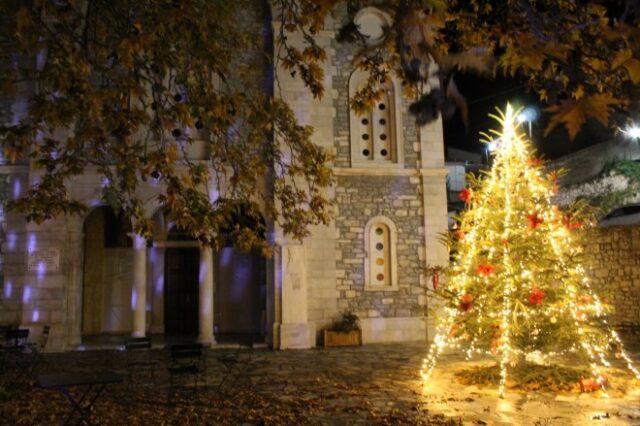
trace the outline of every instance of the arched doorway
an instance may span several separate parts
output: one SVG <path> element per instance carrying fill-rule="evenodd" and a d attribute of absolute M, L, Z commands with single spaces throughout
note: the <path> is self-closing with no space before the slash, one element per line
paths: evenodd
<path fill-rule="evenodd" d="M 83 225 L 84 239 L 84 257 L 82 303 L 82 335 L 89 335 L 108 333 L 121 333 L 130 331 L 132 318 L 131 305 L 132 261 L 132 242 L 128 234 L 132 231 L 130 223 L 122 214 L 117 214 L 112 208 L 103 206 L 95 209 L 87 216 Z"/>
<path fill-rule="evenodd" d="M 229 228 L 223 232 L 226 236 L 226 243 L 218 252 L 215 261 L 215 322 L 214 327 L 217 341 L 223 343 L 250 339 L 255 342 L 264 342 L 266 334 L 266 301 L 267 297 L 266 276 L 266 259 L 259 251 L 246 252 L 237 248 L 234 242 L 234 237 L 241 228 L 248 228 L 262 232 L 265 228 L 264 220 L 259 213 L 251 212 L 238 206 L 232 217 Z"/>
<path fill-rule="evenodd" d="M 199 290 L 198 286 L 199 278 L 199 261 L 200 251 L 195 240 L 174 226 L 167 235 L 167 241 L 172 244 L 165 250 L 164 316 L 165 336 L 197 336 L 199 329 Z"/>

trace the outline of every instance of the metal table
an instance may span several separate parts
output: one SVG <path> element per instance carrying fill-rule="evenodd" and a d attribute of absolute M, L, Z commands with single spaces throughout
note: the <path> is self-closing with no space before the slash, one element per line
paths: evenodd
<path fill-rule="evenodd" d="M 76 424 L 92 424 L 90 420 L 91 412 L 92 407 L 107 385 L 117 383 L 121 383 L 123 380 L 121 376 L 112 371 L 103 370 L 92 372 L 70 372 L 38 375 L 37 379 L 40 386 L 45 389 L 50 389 L 57 390 L 64 394 L 71 405 L 71 410 L 64 423 L 66 425 L 71 424 L 76 412 L 79 417 Z M 68 389 L 73 387 L 81 388 L 79 397 L 74 397 Z"/>

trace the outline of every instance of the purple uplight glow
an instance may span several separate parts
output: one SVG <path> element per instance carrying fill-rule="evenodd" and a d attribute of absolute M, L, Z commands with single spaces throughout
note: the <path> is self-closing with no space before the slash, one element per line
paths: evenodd
<path fill-rule="evenodd" d="M 38 263 L 37 268 L 37 277 L 38 281 L 42 280 L 46 272 L 46 264 L 42 261 Z"/>
<path fill-rule="evenodd" d="M 199 283 L 202 285 L 204 282 L 207 270 L 206 261 L 205 259 L 202 259 L 199 266 Z"/>
<path fill-rule="evenodd" d="M 39 312 L 37 309 L 33 311 L 31 321 L 34 323 L 39 321 Z"/>
<path fill-rule="evenodd" d="M 131 309 L 134 310 L 135 310 L 137 303 L 137 293 L 135 289 L 133 289 L 131 295 Z"/>
<path fill-rule="evenodd" d="M 7 247 L 9 251 L 11 251 L 15 250 L 17 241 L 17 234 L 14 232 L 9 232 L 7 235 Z"/>
<path fill-rule="evenodd" d="M 13 286 L 12 281 L 8 280 L 4 282 L 4 287 L 3 291 L 5 299 L 10 299 L 13 293 Z"/>
<path fill-rule="evenodd" d="M 35 234 L 31 233 L 28 238 L 27 252 L 30 253 L 31 253 L 36 249 L 37 243 L 37 238 Z"/>
<path fill-rule="evenodd" d="M 143 237 L 139 235 L 135 235 L 133 239 L 134 249 L 139 250 L 146 249 L 146 239 Z"/>
<path fill-rule="evenodd" d="M 28 303 L 31 297 L 31 286 L 27 285 L 26 284 L 23 290 L 23 298 L 22 296 L 23 303 Z"/>
<path fill-rule="evenodd" d="M 225 267 L 229 266 L 231 261 L 232 255 L 233 254 L 231 249 L 227 248 L 223 248 L 221 251 L 220 256 L 220 265 L 221 267 Z"/>
<path fill-rule="evenodd" d="M 21 193 L 21 182 L 19 179 L 15 179 L 13 183 L 13 197 L 15 198 L 19 198 Z"/>
<path fill-rule="evenodd" d="M 162 294 L 164 286 L 164 276 L 162 273 L 156 280 L 155 286 L 155 290 L 156 294 Z"/>

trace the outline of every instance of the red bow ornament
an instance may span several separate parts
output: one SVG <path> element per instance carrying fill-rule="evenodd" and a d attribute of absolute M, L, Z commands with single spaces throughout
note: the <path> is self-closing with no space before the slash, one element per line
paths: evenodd
<path fill-rule="evenodd" d="M 459 192 L 458 195 L 460 199 L 461 200 L 465 203 L 467 203 L 470 201 L 472 194 L 472 193 L 471 189 L 467 188 L 465 188 Z"/>
<path fill-rule="evenodd" d="M 528 300 L 531 305 L 536 305 L 541 304 L 545 297 L 545 292 L 540 289 L 536 287 L 534 287 L 530 294 L 528 298 Z"/>

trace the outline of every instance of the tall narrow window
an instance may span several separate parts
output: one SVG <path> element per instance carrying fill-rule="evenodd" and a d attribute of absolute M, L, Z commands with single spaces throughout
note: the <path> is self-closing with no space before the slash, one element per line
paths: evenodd
<path fill-rule="evenodd" d="M 365 228 L 365 247 L 367 255 L 365 259 L 365 290 L 397 290 L 397 275 L 396 252 L 397 231 L 395 226 L 391 220 L 385 217 L 380 216 L 370 219 Z"/>
<path fill-rule="evenodd" d="M 375 167 L 393 167 L 402 166 L 403 161 L 402 140 L 400 121 L 400 99 L 395 80 L 391 79 L 382 89 L 383 93 L 381 98 L 367 114 L 359 115 L 350 109 L 350 123 L 351 165 L 357 167 L 366 166 Z M 350 99 L 366 81 L 366 73 L 358 70 L 351 75 L 349 87 Z"/>

